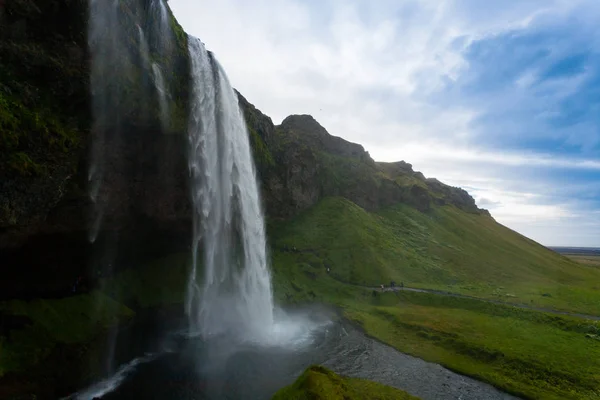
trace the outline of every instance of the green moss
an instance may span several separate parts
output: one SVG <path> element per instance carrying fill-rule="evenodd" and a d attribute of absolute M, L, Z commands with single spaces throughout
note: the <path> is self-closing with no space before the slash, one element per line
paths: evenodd
<path fill-rule="evenodd" d="M 259 169 L 263 169 L 271 167 L 275 165 L 274 159 L 268 147 L 258 133 L 248 124 L 248 128 L 250 139 L 250 143 L 252 150 L 254 159 L 257 164 Z"/>
<path fill-rule="evenodd" d="M 0 337 L 0 376 L 9 371 L 23 371 L 40 362 L 51 353 L 55 346 L 59 344 L 73 344 L 90 342 L 100 331 L 113 325 L 119 320 L 133 317 L 133 312 L 104 294 L 96 291 L 90 293 L 59 299 L 38 299 L 30 301 L 23 301 L 17 300 L 0 303 L 0 313 L 25 317 L 31 322 L 27 326 L 10 332 L 8 336 Z"/>
<path fill-rule="evenodd" d="M 10 331 L 8 335 L 0 336 L 0 377 L 8 372 L 24 371 L 34 367 L 45 360 L 57 346 L 87 344 L 105 334 L 106 329 L 134 316 L 133 309 L 157 307 L 182 303 L 188 275 L 189 254 L 175 254 L 142 266 L 128 269 L 101 283 L 102 290 L 58 299 L 38 299 L 30 301 L 19 300 L 0 302 L 0 314 L 23 317 L 27 323 Z"/>
<path fill-rule="evenodd" d="M 181 49 L 187 50 L 187 35 L 184 30 L 179 23 L 172 12 L 169 7 L 170 18 L 170 22 L 171 28 L 174 33 L 178 47 Z"/>
<path fill-rule="evenodd" d="M 291 385 L 282 389 L 275 394 L 273 400 L 339 400 L 367 399 L 390 400 L 404 400 L 419 399 L 401 390 L 363 379 L 342 377 L 323 367 L 319 366 L 311 366 Z"/>
<path fill-rule="evenodd" d="M 0 152 L 5 155 L 0 162 L 0 170 L 21 176 L 42 175 L 52 170 L 52 165 L 62 160 L 67 153 L 78 146 L 81 139 L 79 133 L 67 127 L 51 110 L 44 108 L 37 108 L 24 105 L 21 101 L 0 92 Z"/>
<path fill-rule="evenodd" d="M 104 286 L 106 292 L 119 301 L 139 307 L 145 308 L 182 303 L 184 299 L 185 289 L 189 271 L 190 257 L 188 253 L 181 253 L 162 258 L 142 267 L 128 269 L 120 273 L 113 279 L 106 281 Z"/>
<path fill-rule="evenodd" d="M 43 169 L 38 163 L 33 162 L 27 154 L 23 152 L 16 152 L 8 155 L 7 166 L 13 171 L 17 172 L 19 175 L 24 176 L 40 175 Z"/>

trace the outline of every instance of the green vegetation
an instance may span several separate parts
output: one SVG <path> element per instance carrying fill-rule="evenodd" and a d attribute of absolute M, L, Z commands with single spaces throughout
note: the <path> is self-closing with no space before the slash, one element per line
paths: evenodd
<path fill-rule="evenodd" d="M 35 176 L 49 173 L 49 166 L 64 159 L 64 155 L 78 146 L 80 138 L 77 132 L 66 127 L 65 123 L 59 120 L 53 112 L 45 108 L 27 107 L 20 101 L 3 93 L 0 87 L 0 152 L 5 155 L 0 162 L 0 171 L 16 174 L 20 176 Z"/>
<path fill-rule="evenodd" d="M 278 252 L 296 247 L 298 260 L 331 267 L 331 276 L 340 281 L 357 285 L 374 286 L 394 280 L 411 287 L 434 289 L 491 299 L 596 315 L 600 315 L 600 270 L 579 264 L 565 258 L 497 223 L 489 216 L 466 213 L 452 206 L 436 207 L 426 214 L 402 203 L 377 213 L 369 213 L 348 200 L 341 198 L 326 198 L 290 223 L 274 224 L 271 236 L 273 246 Z"/>
<path fill-rule="evenodd" d="M 135 315 L 135 310 L 179 303 L 183 301 L 185 284 L 187 277 L 189 254 L 176 254 L 156 261 L 142 268 L 127 269 L 100 285 L 104 289 L 58 299 L 38 299 L 30 301 L 19 300 L 0 302 L 0 315 L 17 316 L 24 317 L 22 325 L 0 337 L 0 377 L 8 372 L 17 372 L 27 370 L 44 360 L 57 346 L 65 344 L 85 344 L 93 342 L 95 338 L 104 335 L 107 328 L 115 325 L 118 321 L 129 319 Z M 73 362 L 88 362 L 84 356 Z"/>
<path fill-rule="evenodd" d="M 355 189 L 365 186 L 377 188 L 381 185 L 381 181 L 382 175 L 378 174 L 374 167 L 356 158 L 345 157 L 331 154 L 322 151 L 317 153 L 320 163 L 322 163 L 322 176 L 320 174 L 321 184 L 326 186 L 332 193 L 342 193 L 346 191 L 350 192 Z"/>
<path fill-rule="evenodd" d="M 392 293 L 382 295 L 378 305 L 367 307 L 348 306 L 347 316 L 356 321 L 370 334 L 406 353 L 447 366 L 456 371 L 491 383 L 505 390 L 527 398 L 592 398 L 599 389 L 600 364 L 597 358 L 600 354 L 600 346 L 589 337 L 590 332 L 600 332 L 600 323 L 554 316 L 532 311 L 525 311 L 506 306 L 496 305 L 468 299 L 469 304 L 461 304 L 441 296 L 417 293 L 403 293 L 397 297 Z"/>
<path fill-rule="evenodd" d="M 345 199 L 329 197 L 291 222 L 271 225 L 271 232 L 275 295 L 279 301 L 292 303 L 323 302 L 341 307 L 346 317 L 356 322 L 370 335 L 402 351 L 488 382 L 506 391 L 528 398 L 582 398 L 597 399 L 600 394 L 600 323 L 575 317 L 561 316 L 487 302 L 486 299 L 599 315 L 600 293 L 596 287 L 600 281 L 600 271 L 568 260 L 496 223 L 488 216 L 465 213 L 451 206 L 438 207 L 425 214 L 403 204 L 375 213 L 369 213 Z M 411 286 L 468 294 L 481 298 L 459 298 L 435 294 L 404 291 L 383 293 L 368 287 L 391 281 Z"/>
<path fill-rule="evenodd" d="M 23 316 L 27 322 L 24 328 L 12 331 L 5 337 L 0 337 L 0 376 L 10 371 L 18 372 L 26 370 L 43 360 L 59 344 L 73 344 L 90 342 L 102 330 L 114 325 L 117 320 L 133 317 L 133 311 L 103 294 L 97 291 L 89 293 L 60 299 L 39 299 L 31 301 L 23 301 L 17 300 L 0 303 L 0 313 L 15 316 Z"/>
<path fill-rule="evenodd" d="M 254 159 L 258 169 L 261 170 L 274 166 L 275 162 L 271 153 L 264 141 L 258 133 L 248 124 L 248 130 L 250 139 L 250 143 Z"/>
<path fill-rule="evenodd" d="M 363 379 L 342 377 L 323 367 L 319 366 L 311 366 L 291 385 L 279 390 L 273 397 L 274 400 L 350 400 L 356 399 L 399 400 L 419 399 L 400 390 L 387 386 Z"/>
<path fill-rule="evenodd" d="M 188 277 L 190 258 L 188 253 L 179 253 L 155 261 L 140 268 L 129 268 L 118 274 L 116 278 L 104 281 L 104 291 L 112 297 L 129 306 L 136 308 L 146 308 L 183 303 L 185 293 L 184 290 Z"/>
<path fill-rule="evenodd" d="M 275 296 L 281 304 L 319 302 L 336 305 L 368 334 L 400 350 L 485 381 L 526 398 L 600 398 L 600 326 L 599 322 L 488 303 L 484 299 L 600 316 L 600 264 L 596 259 L 563 257 L 499 224 L 483 213 L 467 213 L 453 206 L 431 206 L 450 202 L 461 208 L 461 201 L 449 201 L 453 194 L 461 200 L 460 193 L 447 193 L 415 173 L 405 173 L 390 164 L 387 171 L 368 161 L 326 153 L 317 135 L 283 132 L 251 113 L 246 115 L 254 157 L 259 169 L 273 171 L 284 165 L 315 166 L 316 179 L 300 176 L 300 183 L 281 179 L 282 185 L 311 185 L 320 196 L 327 194 L 343 195 L 354 200 L 327 197 L 292 221 L 272 222 L 270 228 Z M 59 199 L 61 188 L 75 170 L 82 143 L 89 132 L 89 67 L 85 29 L 87 11 L 84 3 L 74 2 L 69 22 L 63 23 L 66 13 L 53 2 L 20 0 L 7 2 L 7 16 L 26 22 L 22 35 L 16 29 L 0 43 L 0 174 L 11 186 L 9 199 L 0 201 L 0 226 L 21 224 L 20 218 L 48 208 Z M 182 302 L 189 261 L 187 254 L 177 254 L 146 266 L 133 266 L 102 282 L 97 290 L 59 299 L 0 302 L 0 378 L 14 372 L 61 369 L 76 370 L 94 354 L 96 344 L 116 322 L 132 319 L 138 310 Z M 110 80 L 122 104 L 123 119 L 143 130 L 158 126 L 159 104 L 144 79 L 145 67 L 139 58 L 139 36 L 132 21 L 125 23 L 132 57 L 125 57 L 121 81 Z M 403 392 L 368 381 L 340 377 L 321 367 L 311 367 L 291 386 L 280 391 L 275 398 L 412 398 Z M 168 72 L 170 94 L 172 98 L 170 133 L 183 132 L 187 123 L 189 88 L 189 64 L 186 34 L 171 13 L 170 22 L 176 44 L 169 58 L 152 52 L 151 59 Z M 393 280 L 411 287 L 451 292 L 477 297 L 472 299 L 403 291 L 383 293 L 370 288 Z M 397 204 L 377 212 L 368 212 L 354 203 L 376 207 L 382 204 Z M 120 3 L 126 16 L 136 19 L 126 2 Z M 67 349 L 71 352 L 60 363 L 53 360 Z M 286 187 L 293 198 L 295 189 Z"/>

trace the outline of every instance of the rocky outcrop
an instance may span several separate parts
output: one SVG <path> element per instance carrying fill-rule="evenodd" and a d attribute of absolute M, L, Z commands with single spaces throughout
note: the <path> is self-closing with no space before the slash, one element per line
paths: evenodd
<path fill-rule="evenodd" d="M 256 133 L 266 145 L 270 162 L 265 168 L 259 157 L 257 162 L 267 217 L 277 219 L 289 218 L 310 207 L 326 196 L 342 196 L 350 199 L 366 209 L 374 210 L 383 205 L 389 205 L 402 200 L 402 195 L 395 184 L 382 180 L 373 161 L 362 146 L 331 135 L 312 117 L 307 115 L 297 115 L 288 117 L 278 126 L 273 126 L 270 119 L 263 114 L 245 99 L 240 96 L 240 104 L 244 112 L 251 137 Z M 254 147 L 255 157 L 266 152 Z"/>
<path fill-rule="evenodd" d="M 291 115 L 283 120 L 279 128 L 285 135 L 289 136 L 299 143 L 312 147 L 333 155 L 353 158 L 373 165 L 373 160 L 361 145 L 347 141 L 339 137 L 331 135 L 310 115 Z"/>
<path fill-rule="evenodd" d="M 271 120 L 240 95 L 240 105 L 244 112 L 251 136 L 257 134 L 266 145 L 270 162 L 266 167 L 258 157 L 259 173 L 268 217 L 279 219 L 289 218 L 317 203 L 322 198 L 328 196 L 342 196 L 371 211 L 402 202 L 410 205 L 425 212 L 435 205 L 451 204 L 467 212 L 488 213 L 477 208 L 472 198 L 463 190 L 429 180 L 421 173 L 412 169 L 412 165 L 404 161 L 389 163 L 374 162 L 362 146 L 331 135 L 311 115 L 292 115 L 284 119 L 281 125 L 273 126 Z M 265 152 L 255 148 L 255 157 Z"/>
<path fill-rule="evenodd" d="M 426 178 L 421 172 L 413 170 L 412 165 L 404 161 L 400 161 L 391 163 L 377 162 L 378 168 L 390 178 L 409 191 L 409 203 L 417 208 L 421 210 L 426 210 L 432 205 L 453 205 L 466 212 L 489 215 L 488 211 L 477 207 L 474 199 L 464 189 L 447 185 L 434 178 Z"/>

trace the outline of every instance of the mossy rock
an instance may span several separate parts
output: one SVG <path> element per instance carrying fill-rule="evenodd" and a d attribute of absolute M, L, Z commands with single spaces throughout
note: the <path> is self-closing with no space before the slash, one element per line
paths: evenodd
<path fill-rule="evenodd" d="M 418 398 L 398 389 L 363 379 L 342 377 L 327 369 L 321 366 L 311 366 L 297 379 L 295 383 L 282 389 L 275 394 L 272 400 L 352 400 L 356 399 L 399 400 L 414 400 Z"/>

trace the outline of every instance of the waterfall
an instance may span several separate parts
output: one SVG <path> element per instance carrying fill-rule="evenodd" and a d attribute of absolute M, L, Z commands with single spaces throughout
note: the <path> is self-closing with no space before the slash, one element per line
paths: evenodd
<path fill-rule="evenodd" d="M 153 60 L 158 59 L 168 63 L 172 54 L 173 35 L 169 21 L 169 14 L 163 0 L 147 0 L 147 6 L 143 8 L 141 3 L 118 0 L 89 0 L 88 45 L 91 57 L 90 86 L 91 90 L 93 123 L 91 132 L 92 140 L 89 170 L 88 169 L 89 196 L 94 204 L 88 238 L 93 244 L 102 226 L 105 211 L 109 206 L 109 198 L 104 183 L 108 164 L 114 170 L 121 170 L 123 160 L 115 159 L 114 149 L 121 139 L 121 127 L 126 115 L 131 115 L 132 108 L 138 108 L 134 113 L 141 121 L 157 114 L 152 108 L 152 104 L 158 105 L 161 124 L 164 132 L 170 127 L 169 89 L 162 72 L 165 67 Z M 131 46 L 130 38 L 133 33 L 130 28 L 137 29 L 137 46 Z M 122 8 L 124 4 L 138 10 L 130 14 L 123 13 Z"/>
<path fill-rule="evenodd" d="M 154 25 L 152 31 L 155 35 L 154 45 L 162 55 L 167 55 L 171 52 L 172 38 L 172 32 L 169 20 L 169 13 L 163 0 L 150 0 L 150 3 L 148 19 L 149 23 Z"/>
<path fill-rule="evenodd" d="M 166 66 L 152 63 L 155 59 L 168 63 L 170 59 L 169 52 L 172 34 L 164 32 L 170 29 L 168 13 L 162 0 L 129 1 L 125 0 L 89 0 L 88 45 L 91 59 L 90 70 L 91 107 L 93 121 L 91 131 L 90 162 L 88 171 L 88 182 L 89 196 L 93 204 L 88 232 L 89 242 L 94 243 L 89 268 L 93 273 L 108 277 L 112 273 L 120 241 L 119 232 L 113 227 L 123 220 L 129 211 L 128 194 L 114 179 L 131 173 L 134 168 L 126 149 L 133 140 L 127 125 L 133 124 L 146 125 L 157 114 L 156 109 L 160 108 L 160 121 L 165 131 L 169 122 L 169 110 L 166 99 L 168 88 L 160 70 Z M 107 338 L 106 373 L 114 371 L 114 350 L 119 337 L 115 328 Z M 98 310 L 102 306 L 99 301 Z"/>
<path fill-rule="evenodd" d="M 190 148 L 189 155 L 189 164 L 194 211 L 192 256 L 193 264 L 189 282 L 186 304 L 191 329 L 206 337 L 217 334 L 224 334 L 259 340 L 269 333 L 273 326 L 273 302 L 266 250 L 265 228 L 247 129 L 236 96 L 223 70 L 214 57 L 208 53 L 198 38 L 189 37 L 188 42 L 191 65 L 192 93 L 188 134 Z M 203 277 L 198 277 L 199 249 L 203 250 Z"/>
<path fill-rule="evenodd" d="M 94 204 L 88 238 L 90 242 L 94 243 L 100 229 L 107 199 L 106 194 L 101 191 L 105 170 L 105 147 L 107 126 L 111 120 L 120 120 L 119 68 L 115 68 L 123 58 L 127 56 L 127 52 L 120 39 L 122 35 L 119 20 L 118 0 L 108 1 L 90 0 L 90 17 L 88 29 L 88 43 L 92 59 L 90 77 L 93 123 L 91 132 L 93 139 L 91 148 L 90 163 L 88 171 L 89 195 Z"/>
<path fill-rule="evenodd" d="M 154 80 L 154 85 L 156 89 L 158 97 L 160 110 L 160 115 L 161 123 L 163 131 L 167 131 L 169 126 L 170 118 L 169 120 L 170 110 L 168 100 L 168 94 L 162 71 L 157 63 L 152 63 L 152 72 Z"/>
<path fill-rule="evenodd" d="M 149 47 L 142 28 L 138 25 L 138 33 L 140 44 L 140 55 L 144 64 L 144 70 L 151 70 L 153 85 L 157 94 L 160 112 L 160 118 L 163 131 L 167 131 L 169 127 L 170 117 L 170 110 L 168 102 L 168 91 L 160 66 L 155 62 L 151 62 Z M 159 43 L 159 50 L 162 54 L 168 46 L 164 44 L 169 42 L 168 37 L 163 37 Z M 164 25 L 165 19 L 160 17 L 159 32 L 160 34 L 165 29 Z"/>

